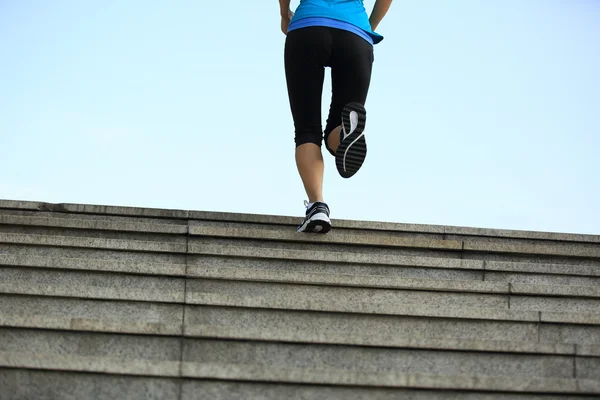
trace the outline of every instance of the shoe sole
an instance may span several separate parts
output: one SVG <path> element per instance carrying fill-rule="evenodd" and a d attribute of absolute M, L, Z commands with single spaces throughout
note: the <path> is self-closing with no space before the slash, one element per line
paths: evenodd
<path fill-rule="evenodd" d="M 330 221 L 322 219 L 311 219 L 303 224 L 302 226 L 298 228 L 297 232 L 304 233 L 315 233 L 324 234 L 330 231 L 332 226 Z"/>
<path fill-rule="evenodd" d="M 357 115 L 357 123 L 354 131 L 341 142 L 336 152 L 336 166 L 339 173 L 343 178 L 350 178 L 360 169 L 363 164 L 366 157 L 367 150 L 365 136 L 363 132 L 366 124 L 366 109 L 359 103 L 353 102 L 347 104 L 342 111 L 342 123 L 346 132 L 351 132 L 351 113 L 354 111 Z"/>

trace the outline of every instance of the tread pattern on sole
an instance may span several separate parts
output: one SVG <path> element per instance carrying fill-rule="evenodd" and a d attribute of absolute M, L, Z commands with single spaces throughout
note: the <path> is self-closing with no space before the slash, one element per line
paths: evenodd
<path fill-rule="evenodd" d="M 367 150 L 365 137 L 363 132 L 366 124 L 366 111 L 362 104 L 355 102 L 346 104 L 342 112 L 342 121 L 345 131 L 350 131 L 351 128 L 350 115 L 353 110 L 358 114 L 358 123 L 356 129 L 340 143 L 336 152 L 336 166 L 338 171 L 343 178 L 348 178 L 354 175 L 361 167 L 366 157 Z"/>
<path fill-rule="evenodd" d="M 297 232 L 306 233 L 315 233 L 324 234 L 330 231 L 332 226 L 330 222 L 323 220 L 313 220 L 315 221 L 310 221 L 307 225 L 304 230 Z"/>

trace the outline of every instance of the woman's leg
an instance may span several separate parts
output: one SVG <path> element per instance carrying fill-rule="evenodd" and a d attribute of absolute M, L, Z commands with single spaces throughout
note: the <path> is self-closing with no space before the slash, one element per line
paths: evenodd
<path fill-rule="evenodd" d="M 322 193 L 324 165 L 321 152 L 322 136 L 321 113 L 321 100 L 324 76 L 324 66 L 328 63 L 330 54 L 329 49 L 330 34 L 327 28 L 319 27 L 310 27 L 289 32 L 286 42 L 285 51 L 285 65 L 286 77 L 289 99 L 295 127 L 296 162 L 309 202 L 322 201 L 323 197 Z"/>
<path fill-rule="evenodd" d="M 357 102 L 364 105 L 366 101 L 371 78 L 373 59 L 373 46 L 357 35 L 350 32 L 337 30 L 334 37 L 331 64 L 332 88 L 332 98 L 325 133 L 326 144 L 330 153 L 334 156 L 340 142 L 341 124 L 341 116 L 343 107 L 350 102 Z"/>

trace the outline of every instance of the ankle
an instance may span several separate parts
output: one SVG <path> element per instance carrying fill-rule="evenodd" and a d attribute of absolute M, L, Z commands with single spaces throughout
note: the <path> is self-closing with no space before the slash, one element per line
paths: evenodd
<path fill-rule="evenodd" d="M 340 143 L 341 131 L 341 126 L 337 126 L 339 127 L 334 128 L 328 136 L 327 140 L 327 144 L 330 149 L 334 152 L 336 152 L 338 147 Z"/>

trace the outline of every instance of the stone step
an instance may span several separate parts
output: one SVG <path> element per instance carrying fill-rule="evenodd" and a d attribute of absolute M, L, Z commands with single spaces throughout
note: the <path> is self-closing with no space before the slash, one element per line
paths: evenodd
<path fill-rule="evenodd" d="M 557 389 L 551 384 L 549 392 L 583 392 L 600 393 L 600 380 L 598 376 L 600 358 L 559 355 L 480 353 L 461 351 L 416 350 L 332 345 L 314 345 L 264 342 L 236 342 L 217 340 L 153 337 L 0 329 L 0 367 L 87 372 L 164 377 L 182 376 L 191 378 L 243 380 L 340 385 L 413 387 L 401 377 L 423 375 L 444 381 L 458 382 L 467 377 L 469 382 L 451 388 L 473 390 L 512 390 L 505 386 L 501 389 L 489 383 L 501 381 L 533 382 L 552 378 L 563 384 Z"/>
<path fill-rule="evenodd" d="M 133 302 L 71 299 L 23 296 L 0 295 L 0 326 L 20 328 L 156 335 L 180 335 L 229 339 L 349 344 L 369 346 L 388 346 L 447 349 L 451 348 L 478 351 L 531 352 L 535 349 L 541 353 L 600 355 L 600 325 L 540 323 L 537 319 L 528 321 L 493 319 L 499 316 L 480 310 L 470 316 L 481 319 L 460 318 L 461 314 L 468 317 L 463 310 L 445 310 L 426 308 L 414 308 L 403 315 L 379 315 L 206 306 L 185 306 L 168 305 Z M 431 316 L 431 314 L 450 314 L 455 313 L 454 318 Z"/>
<path fill-rule="evenodd" d="M 345 296 L 343 300 L 338 297 L 338 293 L 331 293 L 326 299 L 322 293 L 313 298 L 308 292 L 304 292 L 302 296 L 291 297 L 288 292 L 277 295 L 277 289 L 267 296 L 261 296 L 254 293 L 247 295 L 242 295 L 234 290 L 239 289 L 243 290 L 243 282 L 216 282 L 191 283 L 187 285 L 186 300 L 188 304 L 288 310 L 315 311 L 366 314 L 411 316 L 416 315 L 426 317 L 497 320 L 514 321 L 540 321 L 560 323 L 595 325 L 600 324 L 600 314 L 596 313 L 540 311 L 509 309 L 501 306 L 502 299 L 499 295 L 489 300 L 497 303 L 495 308 L 483 308 L 479 306 L 468 307 L 464 304 L 470 302 L 476 303 L 476 297 L 464 295 L 460 298 L 449 299 L 460 307 L 434 304 L 429 305 L 416 302 L 411 304 L 401 301 L 377 301 L 365 302 L 350 296 Z M 259 284 L 254 283 L 250 285 L 250 290 Z M 258 291 L 265 288 L 264 284 Z"/>
<path fill-rule="evenodd" d="M 88 270 L 111 271 L 119 271 L 143 274 L 147 270 L 150 275 L 154 274 L 159 275 L 166 271 L 165 275 L 185 276 L 186 253 L 173 253 L 112 249 L 96 249 L 81 247 L 63 247 L 36 245 L 10 244 L 0 244 L 0 259 L 3 265 L 10 266 L 15 261 L 15 266 L 24 267 L 61 268 L 57 263 L 67 262 L 64 269 L 79 269 Z"/>
<path fill-rule="evenodd" d="M 57 204 L 29 201 L 0 200 L 0 211 L 19 211 L 45 213 L 50 213 L 55 216 L 60 216 L 67 214 L 86 216 L 90 215 L 99 216 L 106 219 L 113 216 L 143 218 L 193 220 L 219 222 L 228 222 L 269 225 L 277 225 L 295 227 L 301 219 L 300 217 L 214 212 L 163 209 L 62 203 Z M 529 239 L 538 240 L 590 243 L 600 243 L 600 235 L 508 230 L 464 227 L 366 221 L 341 220 L 333 219 L 335 229 L 379 231 L 390 235 L 396 232 L 407 233 L 449 235 L 459 235 L 466 238 L 475 237 Z"/>
<path fill-rule="evenodd" d="M 185 276 L 186 272 L 186 263 L 153 262 L 142 261 L 126 257 L 121 257 L 117 260 L 97 259 L 90 257 L 72 257 L 59 257 L 39 256 L 24 254 L 6 254 L 0 254 L 0 267 L 18 267 L 35 268 L 53 270 L 68 270 L 91 271 L 124 273 L 147 275 L 170 276 Z M 124 256 L 132 255 L 130 253 L 125 253 L 121 252 L 117 255 Z"/>
<path fill-rule="evenodd" d="M 365 345 L 380 345 L 396 343 L 400 347 L 413 345 L 423 349 L 429 346 L 442 349 L 451 347 L 474 350 L 486 348 L 509 352 L 511 348 L 526 349 L 528 345 L 539 346 L 539 352 L 572 351 L 571 345 L 577 344 L 576 353 L 583 355 L 600 355 L 600 325 L 575 325 L 487 319 L 470 319 L 429 317 L 420 315 L 378 315 L 322 312 L 288 311 L 265 309 L 201 306 L 187 306 L 185 314 L 185 335 L 190 336 L 212 337 L 227 339 L 330 343 Z M 554 346 L 563 344 L 570 345 L 557 351 Z M 542 350 L 547 344 L 551 350 Z"/>
<path fill-rule="evenodd" d="M 10 213 L 0 212 L 0 225 L 12 225 L 22 227 L 40 227 L 63 228 L 83 230 L 98 230 L 109 231 L 155 233 L 188 235 L 188 225 L 186 221 L 178 220 L 139 219 L 120 217 L 110 217 L 98 218 L 98 216 L 83 216 L 75 214 L 37 213 L 26 215 L 17 215 Z"/>
<path fill-rule="evenodd" d="M 372 275 L 391 278 L 395 277 L 468 280 L 479 281 L 549 285 L 591 286 L 600 288 L 600 268 L 586 265 L 560 265 L 512 262 L 500 262 L 421 257 L 373 255 L 356 253 L 315 252 L 299 250 L 261 249 L 235 246 L 212 246 L 202 249 L 205 255 L 173 256 L 179 258 L 177 263 L 164 260 L 164 255 L 148 254 L 143 261 L 139 252 L 113 252 L 110 259 L 106 259 L 106 254 L 74 252 L 72 249 L 16 246 L 0 248 L 0 266 L 30 267 L 125 272 L 140 274 L 184 276 L 187 263 L 190 274 L 209 269 L 234 268 L 239 270 L 260 268 L 277 272 L 291 270 L 308 274 L 317 273 L 352 275 Z"/>
<path fill-rule="evenodd" d="M 378 306 L 415 305 L 455 308 L 484 308 L 489 309 L 589 313 L 596 313 L 600 317 L 600 299 L 598 288 L 567 286 L 562 287 L 514 284 L 509 288 L 507 284 L 489 282 L 387 278 L 364 276 L 313 274 L 301 274 L 284 271 L 277 272 L 256 270 L 208 269 L 202 274 L 209 279 L 190 279 L 186 281 L 182 278 L 76 271 L 49 270 L 29 268 L 0 267 L 0 293 L 96 299 L 130 300 L 150 302 L 184 303 L 187 291 L 188 301 L 194 302 L 212 295 L 243 300 L 259 299 L 262 303 L 271 301 L 275 302 L 283 297 L 290 298 L 302 304 L 319 302 L 330 304 L 345 303 L 347 307 L 358 309 L 370 304 Z"/>
<path fill-rule="evenodd" d="M 521 264 L 519 263 L 499 263 L 494 266 L 499 271 L 489 270 L 483 261 L 453 259 L 430 257 L 390 256 L 375 256 L 370 258 L 368 254 L 357 254 L 326 252 L 314 252 L 314 258 L 309 258 L 311 252 L 298 250 L 297 253 L 305 253 L 305 258 L 293 258 L 299 255 L 289 251 L 288 258 L 282 258 L 286 251 L 278 249 L 254 249 L 254 255 L 240 255 L 248 252 L 231 249 L 223 249 L 223 254 L 215 255 L 191 255 L 187 256 L 188 273 L 192 274 L 197 270 L 231 268 L 241 270 L 248 269 L 253 270 L 257 269 L 275 271 L 291 271 L 308 274 L 349 275 L 372 276 L 395 278 L 498 282 L 509 283 L 521 283 L 547 285 L 564 285 L 600 287 L 600 276 L 595 276 L 600 269 L 596 267 L 576 265 L 532 265 L 531 269 L 540 272 L 527 272 L 528 264 L 522 263 L 524 272 L 502 272 L 503 267 L 511 270 L 515 267 L 507 264 Z M 352 260 L 346 262 L 336 261 L 336 257 Z M 227 250 L 239 255 L 225 255 Z M 264 250 L 264 257 L 259 257 L 260 250 Z M 270 257 L 278 255 L 282 253 L 282 257 Z M 270 250 L 275 250 L 272 254 Z"/>
<path fill-rule="evenodd" d="M 242 375 L 251 371 L 255 379 L 263 380 L 269 376 L 276 376 L 278 381 L 288 381 L 275 371 L 293 371 L 300 376 L 314 372 L 337 372 L 338 377 L 343 379 L 346 373 L 357 373 L 367 379 L 374 378 L 380 373 L 426 374 L 454 376 L 459 375 L 486 377 L 518 377 L 567 379 L 572 378 L 596 380 L 600 385 L 600 357 L 578 357 L 559 355 L 488 353 L 457 351 L 419 350 L 332 345 L 296 344 L 286 343 L 226 341 L 201 339 L 195 340 L 185 339 L 183 349 L 183 374 L 187 376 L 209 378 L 204 374 L 209 367 L 231 372 L 230 368 Z M 354 381 L 352 377 L 349 384 L 369 384 L 361 379 Z M 213 376 L 215 378 L 230 379 L 234 376 Z M 342 382 L 330 381 L 321 383 L 338 384 Z M 241 375 L 235 379 L 244 379 Z M 199 375 L 195 375 L 194 371 L 198 371 Z M 264 373 L 263 378 L 258 377 Z"/>
<path fill-rule="evenodd" d="M 434 292 L 457 292 L 455 297 L 470 293 L 510 295 L 505 299 L 513 309 L 589 312 L 594 312 L 600 298 L 600 287 L 584 286 L 558 286 L 497 282 L 421 279 L 363 275 L 310 273 L 284 270 L 237 268 L 219 268 L 194 264 L 188 268 L 188 276 L 230 281 L 255 282 L 292 283 L 297 285 L 281 287 L 293 290 L 314 290 L 314 285 L 379 289 L 410 290 L 395 293 L 403 296 L 402 302 L 438 301 L 439 293 L 433 295 L 428 299 L 414 298 L 415 291 Z M 88 262 L 74 259 L 54 260 L 38 256 L 0 256 L 0 292 L 5 293 L 109 299 L 167 302 L 184 302 L 184 278 L 108 273 L 117 270 L 121 263 L 108 263 L 113 268 L 108 268 L 106 261 L 97 260 L 96 264 L 104 268 L 104 272 L 72 271 L 55 269 L 6 267 L 1 265 L 46 264 L 55 267 L 68 267 L 85 268 Z M 373 294 L 392 293 L 380 290 L 367 292 L 354 292 L 363 298 L 371 299 Z M 493 307 L 484 303 L 492 297 L 479 297 L 474 300 L 487 308 Z M 192 288 L 199 283 L 191 281 Z M 168 265 L 167 271 L 174 270 Z M 166 267 L 162 266 L 155 274 Z M 501 307 L 509 306 L 502 303 Z"/>
<path fill-rule="evenodd" d="M 313 243 L 333 245 L 373 246 L 399 248 L 425 249 L 451 251 L 462 251 L 472 253 L 487 253 L 574 257 L 600 259 L 600 243 L 563 242 L 549 243 L 544 242 L 507 240 L 503 241 L 463 240 L 459 236 L 454 239 L 444 238 L 433 239 L 421 237 L 395 236 L 376 234 L 365 232 L 354 234 L 334 231 L 327 235 L 300 235 L 291 229 L 271 229 L 259 224 L 223 223 L 190 221 L 188 226 L 179 224 L 153 224 L 95 220 L 82 220 L 66 218 L 51 218 L 11 215 L 0 215 L 0 223 L 4 226 L 18 226 L 17 231 L 0 232 L 0 242 L 13 243 L 17 238 L 20 242 L 32 244 L 30 238 L 3 235 L 23 235 L 23 227 L 31 226 L 60 227 L 62 231 L 35 230 L 29 232 L 30 236 L 46 237 L 50 236 L 58 238 L 65 246 L 72 242 L 66 239 L 77 233 L 65 234 L 64 229 L 73 229 L 85 237 L 85 232 L 91 230 L 100 230 L 171 234 L 178 234 L 184 237 L 188 233 L 193 236 L 200 236 L 295 243 Z M 97 240 L 114 241 L 119 240 L 114 238 L 95 238 L 96 242 L 90 243 L 89 247 L 106 246 L 97 242 Z M 193 250 L 198 245 L 192 241 L 190 245 Z M 52 244 L 57 242 L 49 241 L 44 244 Z M 184 243 L 172 243 L 181 245 Z"/>
<path fill-rule="evenodd" d="M 390 372 L 362 373 L 335 370 L 330 368 L 323 370 L 293 369 L 284 369 L 276 367 L 257 367 L 237 364 L 229 365 L 184 362 L 182 366 L 182 376 L 203 379 L 234 380 L 239 381 L 299 383 L 316 385 L 341 386 L 382 387 L 428 389 L 437 389 L 447 391 L 482 391 L 547 393 L 580 394 L 596 395 L 600 393 L 600 381 L 588 379 L 532 378 L 521 376 L 498 376 L 486 377 L 480 376 L 416 374 Z"/>
<path fill-rule="evenodd" d="M 185 280 L 181 278 L 120 274 L 97 272 L 48 270 L 30 268 L 26 269 L 6 267 L 0 267 L 0 293 L 13 294 L 19 294 L 102 299 L 131 300 L 152 302 L 185 303 Z"/>
<path fill-rule="evenodd" d="M 197 380 L 184 382 L 182 386 L 182 399 L 243 400 L 279 400 L 283 399 L 298 400 L 362 400 L 366 399 L 375 400 L 515 400 L 591 400 L 588 396 L 556 395 L 541 395 L 530 393 L 500 393 L 432 390 L 424 389 L 385 388 L 375 387 L 352 387 L 264 383 L 244 382 L 210 381 Z"/>
<path fill-rule="evenodd" d="M 121 399 L 136 400 L 202 400 L 206 399 L 217 400 L 320 400 L 324 399 L 339 400 L 395 400 L 399 399 L 408 400 L 590 400 L 590 396 L 566 395 L 553 395 L 529 393 L 497 393 L 470 391 L 450 391 L 401 388 L 355 387 L 262 383 L 234 381 L 224 381 L 145 377 L 87 373 L 42 371 L 38 370 L 0 369 L 0 387 L 5 388 L 0 393 L 0 400 L 31 399 L 47 399 L 78 400 L 82 399 L 107 400 Z"/>
<path fill-rule="evenodd" d="M 182 347 L 181 339 L 174 337 L 161 337 L 73 332 L 0 328 L 0 367 L 75 371 L 88 372 L 101 372 L 118 374 L 171 377 L 179 375 L 180 360 Z"/>
<path fill-rule="evenodd" d="M 277 338 L 278 332 L 287 337 L 299 330 L 308 342 L 311 338 L 340 337 L 347 334 L 365 338 L 365 342 L 381 337 L 386 338 L 399 332 L 404 336 L 438 339 L 443 338 L 462 340 L 533 342 L 543 342 L 563 344 L 600 345 L 600 326 L 540 324 L 538 320 L 503 320 L 497 315 L 481 310 L 477 315 L 480 319 L 459 318 L 460 313 L 455 310 L 434 310 L 422 307 L 408 310 L 407 315 L 379 315 L 320 312 L 189 305 L 185 307 L 185 333 L 182 329 L 184 306 L 133 302 L 89 300 L 27 296 L 0 295 L 0 326 L 20 328 L 31 328 L 158 335 L 203 335 L 206 329 L 222 329 L 221 334 L 232 336 L 231 331 L 264 331 L 265 337 Z M 455 311 L 455 318 L 431 317 L 436 313 L 440 314 L 444 311 L 449 314 Z"/>
<path fill-rule="evenodd" d="M 211 266 L 203 266 L 195 265 L 188 267 L 188 277 L 258 282 L 290 283 L 312 285 L 391 289 L 402 289 L 424 291 L 463 292 L 464 293 L 493 293 L 516 294 L 551 297 L 569 297 L 600 298 L 600 287 L 590 286 L 558 285 L 537 285 L 521 283 L 493 282 L 469 280 L 446 280 L 422 279 L 382 276 L 346 274 L 308 273 L 302 271 L 228 267 L 224 268 L 215 268 Z"/>
<path fill-rule="evenodd" d="M 349 335 L 345 333 L 317 333 L 291 329 L 287 327 L 280 330 L 249 329 L 239 330 L 229 327 L 191 324 L 183 326 L 187 337 L 251 341 L 261 341 L 308 344 L 329 344 L 368 347 L 380 347 L 406 349 L 462 351 L 498 353 L 561 355 L 600 357 L 600 346 L 546 343 L 473 340 L 415 337 L 400 335 L 356 335 Z"/>
<path fill-rule="evenodd" d="M 585 277 L 600 277 L 600 265 L 553 264 L 536 262 L 510 262 L 469 259 L 416 256 L 406 256 L 385 254 L 336 251 L 320 251 L 315 249 L 305 250 L 208 244 L 204 243 L 200 247 L 191 242 L 190 253 L 195 254 L 190 256 L 189 263 L 194 263 L 195 257 L 201 262 L 205 262 L 204 256 L 216 256 L 248 259 L 270 259 L 308 262 L 313 263 L 328 263 L 333 272 L 338 272 L 339 267 L 341 272 L 346 265 L 394 266 L 475 271 L 521 273 L 559 275 L 569 275 Z"/>
<path fill-rule="evenodd" d="M 187 253 L 187 246 L 185 241 L 181 242 L 130 240 L 107 238 L 72 236 L 43 235 L 10 233 L 4 233 L 0 232 L 0 243 L 5 244 L 33 245 L 40 246 L 73 247 L 77 248 L 122 250 L 152 252 L 175 253 Z"/>
<path fill-rule="evenodd" d="M 80 400 L 84 399 L 105 400 L 125 399 L 130 400 L 181 400 L 181 380 L 177 378 L 164 378 L 112 375 L 104 373 L 77 373 L 61 371 L 34 370 L 22 369 L 0 369 L 0 400 Z M 187 399 L 196 399 L 206 398 L 201 393 L 197 398 L 193 393 Z M 220 395 L 226 395 L 223 391 Z"/>
<path fill-rule="evenodd" d="M 8 295 L 0 294 L 0 326 L 19 328 L 67 330 L 76 331 L 107 332 L 152 335 L 183 335 L 183 325 L 184 306 L 176 304 L 164 304 L 122 301 L 86 300 L 82 299 Z"/>
<path fill-rule="evenodd" d="M 509 311 L 526 311 L 590 313 L 600 317 L 600 300 L 595 298 L 555 297 L 532 296 L 454 292 L 419 291 L 396 289 L 378 289 L 313 285 L 302 285 L 287 283 L 261 282 L 252 282 L 233 280 L 194 279 L 187 281 L 185 292 L 189 303 L 211 298 L 221 298 L 251 304 L 255 301 L 259 304 L 284 302 L 296 302 L 300 304 L 342 305 L 345 310 L 355 309 L 359 313 L 362 307 L 374 306 L 394 308 L 400 306 L 421 306 L 459 308 L 482 308 Z"/>
<path fill-rule="evenodd" d="M 342 231 L 333 231 L 326 235 L 299 235 L 293 230 L 287 231 L 262 228 L 258 225 L 234 224 L 221 224 L 190 221 L 189 232 L 191 236 L 206 236 L 233 239 L 248 239 L 266 241 L 303 242 L 325 244 L 354 245 L 388 247 L 422 248 L 451 251 L 467 251 L 475 253 L 493 253 L 526 254 L 551 256 L 583 257 L 600 259 L 600 246 L 596 243 L 558 243 L 546 244 L 499 242 L 446 240 L 380 235 L 376 235 L 366 232 L 360 235 L 347 234 Z M 192 240 L 189 245 L 193 252 L 196 245 Z"/>
<path fill-rule="evenodd" d="M 52 374 L 81 382 L 80 398 L 86 397 L 86 385 L 104 386 L 104 382 L 131 382 L 141 388 L 180 398 L 230 398 L 237 389 L 243 398 L 266 398 L 256 388 L 263 388 L 275 398 L 314 397 L 351 399 L 349 385 L 371 398 L 401 395 L 445 398 L 470 393 L 471 398 L 541 398 L 541 393 L 576 397 L 600 395 L 600 236 L 334 220 L 334 231 L 327 235 L 299 235 L 293 230 L 299 218 L 123 207 L 0 201 L 0 379 L 39 379 L 41 388 Z"/>

